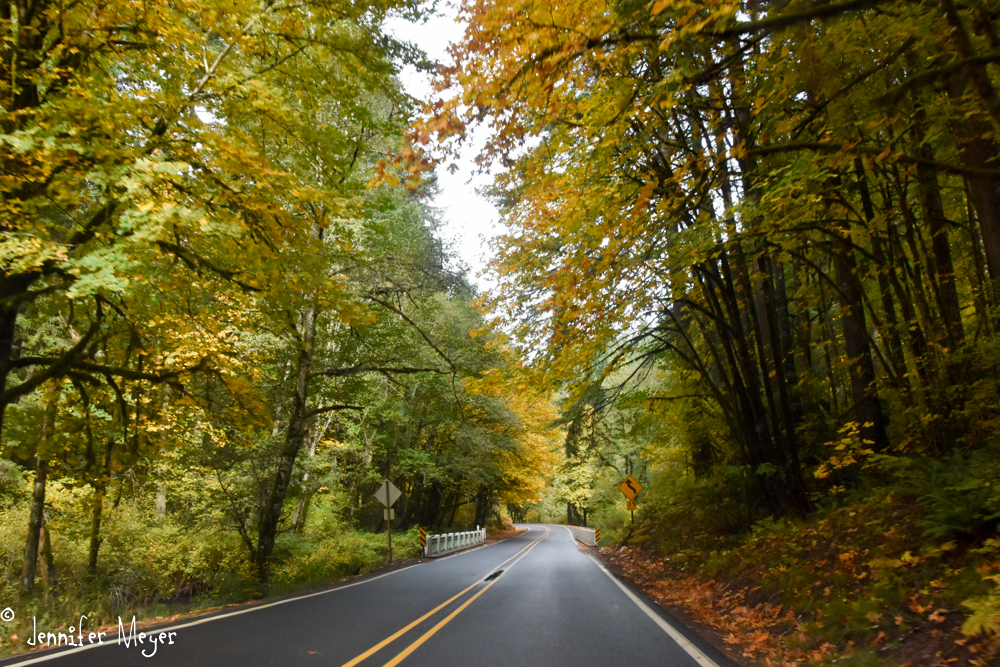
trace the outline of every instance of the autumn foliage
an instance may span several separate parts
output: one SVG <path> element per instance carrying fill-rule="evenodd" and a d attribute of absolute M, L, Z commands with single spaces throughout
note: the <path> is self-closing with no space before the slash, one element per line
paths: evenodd
<path fill-rule="evenodd" d="M 403 90 L 397 74 L 424 55 L 386 33 L 389 17 L 418 17 L 423 10 L 415 2 L 102 2 L 63 3 L 13 0 L 0 3 L 0 547 L 6 558 L 3 598 L 48 611 L 94 609 L 95 621 L 174 599 L 225 602 L 327 581 L 375 566 L 384 557 L 382 509 L 371 493 L 388 476 L 405 492 L 396 507 L 399 549 L 414 550 L 413 526 L 501 523 L 510 504 L 537 499 L 554 458 L 545 393 L 478 390 L 483 377 L 512 363 L 500 353 L 472 305 L 476 290 L 438 236 L 438 222 L 425 197 L 434 190 L 433 160 L 409 137 L 414 101 Z"/>
<path fill-rule="evenodd" d="M 977 2 L 703 2 L 467 1 L 461 7 L 470 27 L 453 51 L 457 65 L 440 74 L 445 100 L 429 110 L 421 131 L 455 145 L 474 126 L 491 135 L 479 160 L 496 175 L 493 193 L 508 226 L 491 269 L 499 285 L 487 298 L 491 315 L 550 386 L 568 391 L 563 411 L 577 503 L 604 512 L 619 539 L 630 533 L 611 481 L 636 470 L 650 489 L 646 498 L 703 535 L 748 535 L 759 521 L 805 519 L 840 503 L 863 502 L 872 488 L 912 488 L 933 468 L 954 482 L 915 494 L 947 524 L 910 537 L 912 551 L 941 549 L 950 536 L 962 536 L 968 549 L 989 549 L 1000 518 L 991 479 L 997 457 L 1000 236 L 1000 120 L 996 7 Z M 969 562 L 960 569 L 976 583 L 960 594 L 969 635 L 998 632 L 995 585 Z M 656 533 L 664 518 L 645 515 L 642 533 Z"/>

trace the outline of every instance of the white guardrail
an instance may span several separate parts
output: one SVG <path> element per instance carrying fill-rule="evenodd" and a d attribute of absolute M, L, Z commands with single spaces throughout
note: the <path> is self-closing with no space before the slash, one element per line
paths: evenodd
<path fill-rule="evenodd" d="M 486 529 L 477 526 L 477 530 L 454 533 L 427 535 L 427 542 L 424 551 L 424 557 L 432 557 L 466 548 L 484 542 L 486 535 Z"/>

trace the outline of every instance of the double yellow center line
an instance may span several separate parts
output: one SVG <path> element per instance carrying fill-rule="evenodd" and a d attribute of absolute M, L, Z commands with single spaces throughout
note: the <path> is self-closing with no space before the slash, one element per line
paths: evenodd
<path fill-rule="evenodd" d="M 341 667 L 353 667 L 394 641 L 485 581 L 484 577 L 431 610 L 366 651 L 346 663 Z M 492 581 L 396 656 L 383 667 L 393 667 L 397 665 L 459 614 L 475 600 L 489 589 L 498 579 Z M 543 535 L 500 564 L 491 569 L 492 573 L 509 563 L 511 563 L 507 570 L 524 557 L 538 544 L 548 536 L 550 530 L 547 526 Z"/>

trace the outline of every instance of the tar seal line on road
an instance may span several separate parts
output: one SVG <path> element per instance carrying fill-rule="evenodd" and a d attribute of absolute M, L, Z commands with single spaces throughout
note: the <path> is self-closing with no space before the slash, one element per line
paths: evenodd
<path fill-rule="evenodd" d="M 474 601 L 497 582 L 498 577 L 494 577 L 490 583 L 464 603 L 408 647 L 382 667 L 395 667 L 408 656 L 453 619 Z M 530 551 L 548 536 L 551 530 L 546 527 L 546 531 L 544 535 L 524 549 L 522 554 L 507 567 L 508 571 L 522 559 L 527 556 Z"/>
<path fill-rule="evenodd" d="M 681 634 L 646 604 L 611 573 L 598 559 L 591 555 L 590 557 L 601 570 L 648 616 L 662 629 L 686 652 L 701 665 L 708 667 L 719 667 L 719 665 L 691 643 Z"/>
<path fill-rule="evenodd" d="M 353 667 L 394 641 L 427 619 L 483 582 L 484 577 L 439 605 L 361 654 L 346 663 L 341 667 Z M 526 546 L 509 558 L 498 565 L 495 569 L 499 569 L 522 554 L 524 554 L 544 539 L 549 533 L 551 529 L 545 528 L 545 533 L 538 539 Z M 449 620 L 493 584 L 492 583 L 478 593 L 468 601 L 446 620 Z M 433 631 L 421 639 L 420 644 L 440 627 L 444 623 L 440 623 Z M 419 644 L 406 650 L 412 652 Z"/>

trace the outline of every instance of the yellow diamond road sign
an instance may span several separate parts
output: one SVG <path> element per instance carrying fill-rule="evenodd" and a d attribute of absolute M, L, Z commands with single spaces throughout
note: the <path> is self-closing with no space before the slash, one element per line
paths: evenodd
<path fill-rule="evenodd" d="M 629 475 L 618 488 L 629 500 L 634 500 L 638 494 L 643 488 L 641 484 L 630 475 Z"/>

